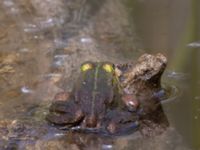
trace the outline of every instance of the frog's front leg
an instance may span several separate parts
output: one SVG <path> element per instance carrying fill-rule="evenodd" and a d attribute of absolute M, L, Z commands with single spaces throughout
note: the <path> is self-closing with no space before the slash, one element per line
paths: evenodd
<path fill-rule="evenodd" d="M 51 104 L 49 111 L 49 113 L 46 117 L 47 120 L 52 123 L 58 125 L 67 125 L 72 126 L 76 124 L 77 125 L 82 120 L 84 116 L 81 109 L 80 108 L 74 101 L 70 100 L 66 102 L 64 101 L 57 101 Z"/>

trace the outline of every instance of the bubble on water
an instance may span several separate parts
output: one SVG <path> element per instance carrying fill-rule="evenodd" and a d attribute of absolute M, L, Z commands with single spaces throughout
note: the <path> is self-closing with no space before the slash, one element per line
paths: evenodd
<path fill-rule="evenodd" d="M 38 29 L 37 25 L 33 24 L 26 24 L 24 28 L 24 32 L 29 32 L 27 33 L 31 32 L 35 32 L 39 31 L 39 27 Z"/>
<path fill-rule="evenodd" d="M 58 60 L 53 63 L 55 67 L 56 66 L 60 66 L 64 65 L 64 61 L 62 60 Z"/>
<path fill-rule="evenodd" d="M 34 39 L 38 39 L 38 35 L 37 37 L 35 34 Z"/>
<path fill-rule="evenodd" d="M 112 149 L 113 147 L 113 145 L 109 144 L 104 144 L 103 143 L 102 148 L 104 150 Z"/>
<path fill-rule="evenodd" d="M 50 18 L 46 20 L 46 23 L 53 23 L 53 19 L 51 18 Z"/>
<path fill-rule="evenodd" d="M 34 92 L 29 88 L 30 87 L 24 86 L 22 87 L 21 88 L 21 92 L 25 94 L 32 93 Z"/>
<path fill-rule="evenodd" d="M 63 24 L 64 23 L 64 19 L 60 18 L 48 18 L 45 20 L 38 21 L 40 22 L 40 25 L 41 29 L 44 29 L 56 26 L 58 27 L 58 26 Z"/>
<path fill-rule="evenodd" d="M 46 20 L 40 21 L 41 26 L 42 28 L 46 28 L 51 27 L 55 25 L 55 23 L 53 19 L 54 18 L 49 18 Z"/>
<path fill-rule="evenodd" d="M 63 66 L 65 63 L 66 62 L 66 58 L 68 58 L 68 55 L 55 55 L 54 58 L 53 66 L 58 67 Z"/>
<path fill-rule="evenodd" d="M 200 100 L 200 96 L 195 96 L 194 99 L 196 100 Z"/>
<path fill-rule="evenodd" d="M 9 0 L 5 0 L 3 3 L 6 7 L 10 7 L 14 5 L 13 1 Z"/>
<path fill-rule="evenodd" d="M 70 55 L 55 55 L 54 58 L 64 59 L 68 57 Z"/>
<path fill-rule="evenodd" d="M 60 48 L 68 47 L 67 46 L 67 42 L 64 41 L 64 40 L 57 38 L 54 40 L 55 47 L 59 49 Z"/>
<path fill-rule="evenodd" d="M 79 40 L 83 43 L 91 43 L 93 41 L 91 40 L 93 39 L 84 37 Z"/>
<path fill-rule="evenodd" d="M 73 130 L 80 130 L 82 128 L 80 126 L 76 126 L 71 128 Z M 66 127 L 65 126 L 65 128 L 66 128 Z"/>
<path fill-rule="evenodd" d="M 65 134 L 63 133 L 57 133 L 56 132 L 55 137 L 61 137 Z"/>

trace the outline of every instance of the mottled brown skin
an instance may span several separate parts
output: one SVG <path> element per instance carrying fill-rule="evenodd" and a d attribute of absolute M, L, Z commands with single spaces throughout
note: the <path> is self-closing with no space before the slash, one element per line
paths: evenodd
<path fill-rule="evenodd" d="M 66 101 L 60 100 L 54 102 L 50 107 L 50 112 L 47 116 L 48 121 L 54 124 L 63 126 L 70 127 L 80 126 L 81 129 L 85 129 L 89 128 L 106 130 L 107 131 L 114 134 L 126 130 L 124 129 L 135 128 L 137 125 L 138 116 L 136 113 L 136 109 L 137 108 L 133 109 L 134 105 L 127 105 L 128 101 L 132 101 L 132 99 L 126 101 L 126 102 L 122 100 L 122 92 L 116 75 L 115 74 L 115 69 L 113 64 L 106 62 L 99 63 L 93 62 L 85 62 L 81 67 L 81 73 L 77 82 L 74 88 L 69 97 Z M 91 68 L 84 70 L 84 64 L 86 67 L 88 63 Z M 103 67 L 107 65 L 107 70 Z"/>
<path fill-rule="evenodd" d="M 119 70 L 120 82 L 125 92 L 130 94 L 124 96 L 124 101 L 130 103 L 139 103 L 139 107 L 138 111 L 140 128 L 141 133 L 145 136 L 150 136 L 159 134 L 161 131 L 165 131 L 169 124 L 168 120 L 162 108 L 161 101 L 163 101 L 167 94 L 165 90 L 161 85 L 161 77 L 166 67 L 167 63 L 167 58 L 163 54 L 159 53 L 154 55 L 148 54 L 143 54 L 133 65 L 132 63 L 117 65 L 117 69 Z"/>
<path fill-rule="evenodd" d="M 166 66 L 167 61 L 165 56 L 161 54 L 154 55 L 144 54 L 138 60 L 137 64 L 118 65 L 114 66 L 112 63 L 106 62 L 85 62 L 81 67 L 81 72 L 79 78 L 76 83 L 73 90 L 70 94 L 62 93 L 58 93 L 50 108 L 50 112 L 47 116 L 47 120 L 51 123 L 69 128 L 78 126 L 82 129 L 97 129 L 103 131 L 107 131 L 112 134 L 116 134 L 133 129 L 139 126 L 143 133 L 151 135 L 149 128 L 152 128 L 151 132 L 155 126 L 162 130 L 159 125 L 163 124 L 165 128 L 168 124 L 167 119 L 163 113 L 159 97 L 155 96 L 158 91 L 162 89 L 160 83 L 161 76 Z"/>
<path fill-rule="evenodd" d="M 126 92 L 134 96 L 131 97 L 134 98 L 140 103 L 140 107 L 143 109 L 143 113 L 148 114 L 153 112 L 157 110 L 158 107 L 160 107 L 160 96 L 156 96 L 159 92 L 163 90 L 164 91 L 161 86 L 161 77 L 165 69 L 167 64 L 167 60 L 165 56 L 163 54 L 159 53 L 155 55 L 145 54 L 144 54 L 137 60 L 135 64 L 130 64 L 132 63 L 126 64 L 118 65 L 118 69 L 123 71 L 120 74 L 120 82 Z"/>

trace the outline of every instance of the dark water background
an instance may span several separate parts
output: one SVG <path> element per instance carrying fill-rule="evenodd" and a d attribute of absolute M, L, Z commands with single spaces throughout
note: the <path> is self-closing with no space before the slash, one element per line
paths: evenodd
<path fill-rule="evenodd" d="M 100 0 L 42 0 L 1 0 L 0 3 L 0 136 L 0 148 L 4 149 L 13 147 L 17 149 L 107 149 L 135 149 L 147 150 L 151 149 L 162 150 L 191 150 L 200 149 L 200 91 L 200 9 L 200 1 L 196 0 Z M 170 126 L 169 131 L 160 136 L 149 139 L 138 138 L 136 134 L 126 136 L 113 139 L 91 135 L 72 135 L 70 132 L 65 135 L 61 132 L 49 127 L 44 120 L 49 105 L 54 95 L 62 89 L 70 90 L 77 75 L 77 68 L 84 60 L 94 60 L 98 61 L 107 60 L 117 63 L 121 63 L 133 61 L 139 56 L 144 53 L 155 53 L 160 52 L 166 55 L 168 59 L 168 66 L 163 77 L 163 84 L 177 87 L 178 91 L 173 92 L 168 103 L 162 105 L 170 122 Z"/>

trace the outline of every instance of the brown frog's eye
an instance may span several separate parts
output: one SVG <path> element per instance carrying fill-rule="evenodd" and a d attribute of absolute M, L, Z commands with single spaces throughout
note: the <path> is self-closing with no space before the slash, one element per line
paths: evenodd
<path fill-rule="evenodd" d="M 107 63 L 102 66 L 102 67 L 106 72 L 111 73 L 114 71 L 114 68 L 112 64 Z"/>
<path fill-rule="evenodd" d="M 93 65 L 90 63 L 86 63 L 81 66 L 81 71 L 84 72 L 93 68 Z"/>

